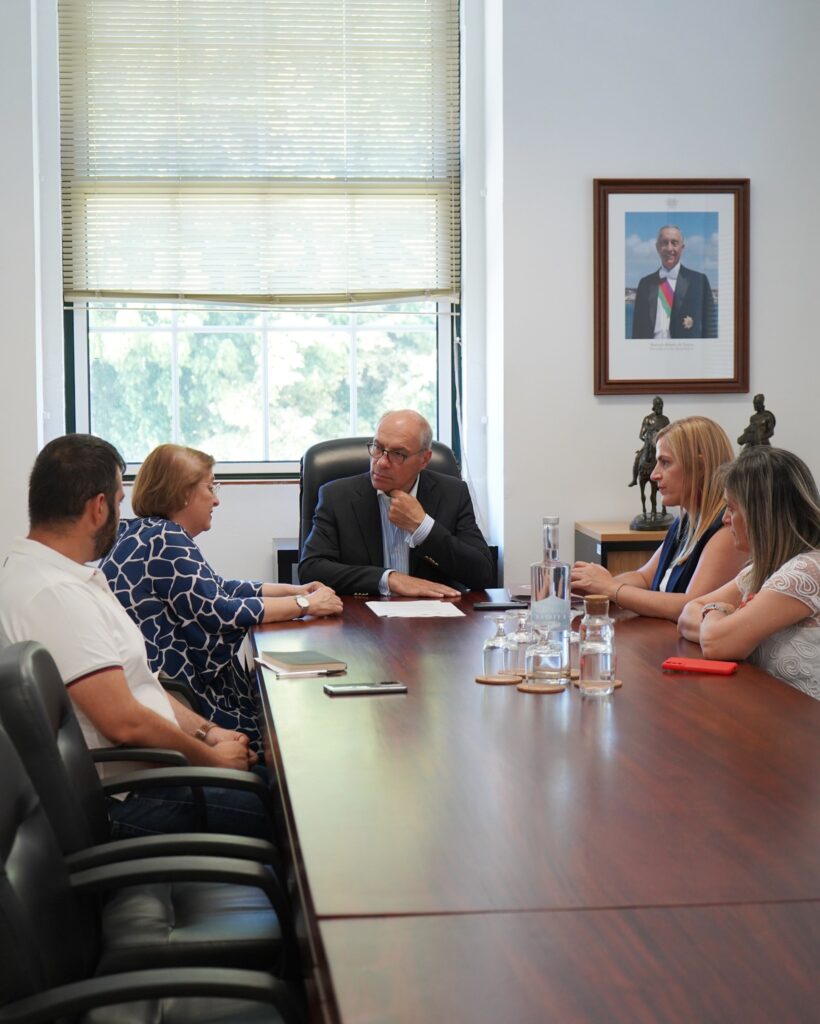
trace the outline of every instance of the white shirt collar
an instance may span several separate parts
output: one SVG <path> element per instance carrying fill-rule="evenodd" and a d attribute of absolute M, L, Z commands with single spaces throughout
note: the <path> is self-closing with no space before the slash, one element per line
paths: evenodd
<path fill-rule="evenodd" d="M 102 573 L 95 565 L 79 563 L 69 558 L 50 546 L 26 537 L 19 537 L 14 540 L 10 550 L 14 553 L 37 558 L 65 571 L 69 572 L 83 580 L 89 580 L 98 574 L 102 578 Z"/>
<path fill-rule="evenodd" d="M 679 261 L 672 269 L 667 271 L 662 265 L 660 269 L 660 279 L 668 279 L 674 283 L 677 279 L 680 266 Z"/>

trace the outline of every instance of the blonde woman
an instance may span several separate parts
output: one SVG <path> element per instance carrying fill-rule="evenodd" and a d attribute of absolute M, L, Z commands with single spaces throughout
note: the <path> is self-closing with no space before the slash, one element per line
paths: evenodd
<path fill-rule="evenodd" d="M 220 504 L 211 456 L 191 448 L 165 443 L 150 453 L 137 473 L 132 494 L 132 508 L 139 518 L 124 523 L 116 543 L 100 566 L 117 598 L 144 635 L 151 670 L 186 680 L 207 706 L 207 718 L 222 727 L 247 733 L 256 752 L 262 753 L 254 687 L 243 659 L 243 646 L 248 628 L 262 622 L 285 622 L 305 615 L 324 616 L 341 613 L 342 602 L 332 589 L 315 582 L 300 586 L 223 579 L 210 567 L 193 538 L 211 528 L 214 509 Z"/>
<path fill-rule="evenodd" d="M 820 494 L 810 470 L 795 454 L 781 449 L 759 446 L 746 451 L 725 471 L 724 485 L 727 505 L 725 518 L 739 551 L 751 556 L 751 563 L 730 583 L 687 604 L 679 618 L 678 631 L 686 638 L 700 643 L 706 658 L 751 660 L 776 677 L 820 700 Z"/>
<path fill-rule="evenodd" d="M 747 558 L 735 548 L 730 531 L 723 524 L 724 503 L 719 467 L 734 457 L 731 444 L 724 430 L 709 418 L 695 416 L 673 422 L 658 432 L 656 444 L 657 461 L 650 478 L 655 481 L 666 507 L 680 507 L 680 515 L 671 525 L 664 542 L 640 569 L 613 576 L 602 566 L 586 562 L 576 562 L 572 571 L 572 587 L 579 592 L 606 594 L 618 606 L 641 615 L 677 620 L 687 601 L 714 589 L 735 577 Z"/>

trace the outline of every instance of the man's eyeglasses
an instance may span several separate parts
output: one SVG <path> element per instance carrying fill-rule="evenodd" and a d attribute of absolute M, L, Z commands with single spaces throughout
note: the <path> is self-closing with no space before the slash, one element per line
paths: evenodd
<path fill-rule="evenodd" d="M 400 451 L 387 449 L 382 446 L 376 441 L 370 441 L 367 446 L 370 455 L 373 459 L 378 460 L 386 456 L 390 464 L 397 465 L 402 465 L 409 457 L 427 451 L 426 447 L 410 453 Z"/>

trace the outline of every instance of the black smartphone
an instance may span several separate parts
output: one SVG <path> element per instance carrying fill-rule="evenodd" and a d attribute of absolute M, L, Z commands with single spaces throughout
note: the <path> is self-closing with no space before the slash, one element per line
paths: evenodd
<path fill-rule="evenodd" d="M 407 693 L 407 685 L 399 681 L 391 680 L 366 683 L 325 683 L 323 687 L 325 693 L 330 696 L 347 696 Z"/>

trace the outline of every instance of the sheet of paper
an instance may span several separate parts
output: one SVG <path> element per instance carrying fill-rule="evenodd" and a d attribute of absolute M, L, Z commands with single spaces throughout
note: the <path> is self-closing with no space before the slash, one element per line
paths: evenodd
<path fill-rule="evenodd" d="M 424 617 L 463 617 L 464 613 L 454 604 L 448 601 L 430 600 L 390 601 L 369 601 L 366 605 L 379 617 L 403 617 L 407 618 Z"/>

